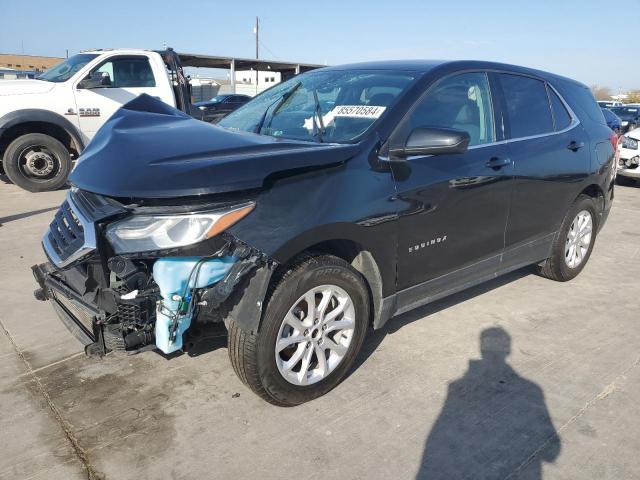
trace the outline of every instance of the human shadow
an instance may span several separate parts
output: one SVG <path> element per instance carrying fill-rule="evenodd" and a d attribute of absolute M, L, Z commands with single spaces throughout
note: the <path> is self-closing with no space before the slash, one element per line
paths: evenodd
<path fill-rule="evenodd" d="M 554 462 L 560 453 L 561 443 L 550 417 L 541 387 L 521 376 L 505 361 L 511 350 L 511 337 L 502 327 L 492 327 L 483 331 L 480 336 L 481 360 L 471 360 L 464 376 L 450 383 L 444 405 L 425 442 L 422 458 L 416 479 L 472 479 L 477 480 L 514 478 L 532 480 L 542 480 L 542 466 L 544 462 Z"/>
<path fill-rule="evenodd" d="M 534 273 L 532 267 L 524 267 L 520 269 L 446 297 L 392 318 L 380 330 L 370 330 L 367 334 L 363 347 L 355 362 L 353 367 L 347 375 L 349 376 L 363 365 L 376 350 L 388 335 L 392 335 L 405 326 L 419 320 L 428 321 L 427 317 L 453 306 L 484 294 L 525 277 Z"/>

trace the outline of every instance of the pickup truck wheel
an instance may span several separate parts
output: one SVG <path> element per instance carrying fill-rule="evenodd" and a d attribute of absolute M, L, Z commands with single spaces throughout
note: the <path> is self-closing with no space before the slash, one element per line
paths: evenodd
<path fill-rule="evenodd" d="M 259 332 L 255 334 L 243 331 L 231 319 L 228 323 L 229 333 L 229 355 L 234 369 L 242 381 L 266 401 L 281 406 L 293 406 L 309 401 L 326 393 L 338 384 L 351 367 L 362 346 L 368 325 L 369 311 L 368 293 L 362 276 L 345 261 L 331 255 L 322 255 L 307 259 L 287 272 L 273 289 L 267 305 Z"/>
<path fill-rule="evenodd" d="M 559 232 L 554 241 L 551 255 L 540 268 L 539 273 L 543 276 L 558 281 L 567 281 L 573 279 L 582 271 L 590 257 L 595 241 L 597 230 L 597 217 L 595 204 L 593 198 L 581 194 L 571 207 L 562 224 Z"/>
<path fill-rule="evenodd" d="M 31 192 L 38 192 L 55 190 L 65 185 L 72 164 L 69 152 L 61 142 L 54 138 L 44 134 L 33 133 L 21 136 L 10 143 L 5 152 L 3 159 L 3 164 L 7 177 L 16 185 Z"/>

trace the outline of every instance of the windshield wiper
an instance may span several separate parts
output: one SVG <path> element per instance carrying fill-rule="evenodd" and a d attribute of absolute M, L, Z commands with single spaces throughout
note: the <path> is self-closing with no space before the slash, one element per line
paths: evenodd
<path fill-rule="evenodd" d="M 260 134 L 269 112 L 275 104 L 275 107 L 271 116 L 272 119 L 275 114 L 283 105 L 296 90 L 301 86 L 301 82 L 298 82 L 294 85 L 280 97 L 266 108 L 261 118 L 254 131 L 254 133 Z"/>
<path fill-rule="evenodd" d="M 317 92 L 317 91 L 314 87 L 313 93 L 315 104 L 313 119 L 313 125 L 314 131 L 313 135 L 317 138 L 318 142 L 323 143 L 323 136 L 326 130 L 322 116 L 321 108 Z M 317 127 L 319 123 L 319 128 Z"/>

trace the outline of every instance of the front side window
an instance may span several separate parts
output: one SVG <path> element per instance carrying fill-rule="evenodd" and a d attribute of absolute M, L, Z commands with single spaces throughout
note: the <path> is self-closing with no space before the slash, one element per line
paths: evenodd
<path fill-rule="evenodd" d="M 445 79 L 432 88 L 418 104 L 410 115 L 408 128 L 409 132 L 418 127 L 443 127 L 466 131 L 470 137 L 470 146 L 490 143 L 495 140 L 492 103 L 487 75 L 483 72 L 470 72 L 456 75 Z M 386 95 L 389 93 L 380 93 L 376 95 Z"/>
<path fill-rule="evenodd" d="M 511 138 L 520 138 L 554 132 L 554 126 L 545 84 L 541 81 L 530 77 L 508 74 L 497 74 L 504 94 L 509 122 Z"/>
<path fill-rule="evenodd" d="M 101 75 L 108 75 L 110 83 L 108 81 L 105 87 L 118 88 L 134 88 L 155 87 L 155 81 L 152 70 L 147 57 L 121 57 L 110 60 L 104 63 L 91 73 L 92 76 L 96 74 Z"/>
<path fill-rule="evenodd" d="M 97 57 L 97 54 L 77 54 L 49 69 L 36 78 L 38 79 L 57 83 L 66 81 L 74 75 L 86 65 Z"/>
<path fill-rule="evenodd" d="M 372 126 L 408 87 L 415 78 L 411 73 L 398 72 L 355 70 L 337 70 L 323 71 L 319 70 L 306 73 L 279 84 L 258 95 L 220 121 L 217 125 L 234 130 L 251 132 L 278 137 L 305 140 L 342 143 L 354 141 Z M 378 89 L 382 89 L 380 94 L 372 94 Z"/>

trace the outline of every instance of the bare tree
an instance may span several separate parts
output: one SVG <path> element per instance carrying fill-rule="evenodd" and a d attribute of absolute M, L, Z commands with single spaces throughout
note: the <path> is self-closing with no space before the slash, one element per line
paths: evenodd
<path fill-rule="evenodd" d="M 625 103 L 640 103 L 640 91 L 638 90 L 631 90 L 627 92 L 628 97 L 625 101 Z"/>
<path fill-rule="evenodd" d="M 597 100 L 610 100 L 611 98 L 611 90 L 609 87 L 596 85 L 592 85 L 591 88 L 592 92 L 594 96 Z"/>

